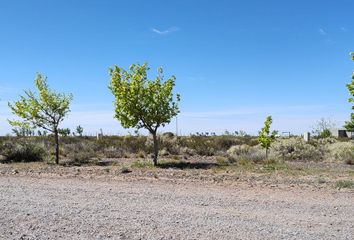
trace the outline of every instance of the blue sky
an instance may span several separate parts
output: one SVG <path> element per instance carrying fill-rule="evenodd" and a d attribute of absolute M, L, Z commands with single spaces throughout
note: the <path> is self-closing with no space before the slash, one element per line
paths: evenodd
<path fill-rule="evenodd" d="M 165 1 L 161 0 L 139 1 L 88 0 L 84 1 L 10 0 L 0 0 L 0 135 L 12 131 L 6 120 L 12 117 L 6 102 L 16 100 L 24 89 L 32 89 L 36 71 L 48 76 L 49 85 L 55 90 L 74 93 L 71 113 L 61 126 L 73 128 L 81 123 L 87 133 L 95 134 L 101 127 L 105 133 L 122 134 L 127 133 L 113 117 L 113 97 L 107 88 L 109 80 L 108 68 L 115 64 L 126 68 L 132 63 L 149 62 L 151 78 L 155 76 L 157 66 L 163 66 L 166 77 L 173 75 L 177 76 L 176 89 L 181 95 L 179 129 L 184 135 L 193 132 L 222 132 L 227 129 L 231 132 L 242 129 L 250 133 L 256 134 L 268 114 L 273 116 L 275 130 L 299 133 L 309 130 L 320 117 L 330 118 L 340 126 L 350 116 L 350 106 L 347 102 L 348 93 L 344 85 L 349 81 L 354 64 L 349 57 L 349 52 L 354 50 L 354 23 L 352 19 L 353 0 L 317 0 L 305 1 L 257 0 L 241 1 L 233 0 L 203 1 L 195 0 Z M 175 122 L 170 125 L 160 131 L 175 131 Z"/>

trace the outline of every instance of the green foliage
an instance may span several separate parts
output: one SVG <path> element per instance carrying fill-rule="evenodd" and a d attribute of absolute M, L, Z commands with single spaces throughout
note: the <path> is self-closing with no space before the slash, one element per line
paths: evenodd
<path fill-rule="evenodd" d="M 76 132 L 78 135 L 78 136 L 82 137 L 83 133 L 83 127 L 80 126 L 82 125 L 78 125 L 76 128 Z"/>
<path fill-rule="evenodd" d="M 58 129 L 58 133 L 62 136 L 66 137 L 70 135 L 71 131 L 69 128 L 66 128 L 62 129 Z"/>
<path fill-rule="evenodd" d="M 354 132 L 354 113 L 351 113 L 351 117 L 349 121 L 345 121 L 345 123 L 343 127 L 347 130 L 351 132 Z"/>
<path fill-rule="evenodd" d="M 12 128 L 12 132 L 17 136 L 19 137 L 22 136 L 34 136 L 34 130 L 28 127 L 23 126 L 21 127 L 16 127 Z"/>
<path fill-rule="evenodd" d="M 346 85 L 347 88 L 350 94 L 350 96 L 348 100 L 349 103 L 353 103 L 354 101 L 354 71 L 352 74 L 352 78 L 351 82 Z M 345 129 L 349 131 L 354 132 L 354 113 L 351 113 L 351 116 L 350 121 L 346 121 L 344 127 Z M 354 52 L 351 52 L 350 55 L 351 55 L 351 59 L 354 60 Z M 354 110 L 354 104 L 352 107 L 352 110 Z"/>
<path fill-rule="evenodd" d="M 69 105 L 72 99 L 72 94 L 67 95 L 60 93 L 51 90 L 47 84 L 47 78 L 37 74 L 35 81 L 35 86 L 38 88 L 39 96 L 31 91 L 25 91 L 25 96 L 20 96 L 20 99 L 12 104 L 8 104 L 13 113 L 23 120 L 9 120 L 10 124 L 15 127 L 32 128 L 41 128 L 47 131 L 54 133 L 56 141 L 56 163 L 59 163 L 59 152 L 58 127 L 69 111 Z"/>
<path fill-rule="evenodd" d="M 111 78 L 109 88 L 112 92 L 115 98 L 114 106 L 115 108 L 115 118 L 120 121 L 124 128 L 145 128 L 154 136 L 154 164 L 157 165 L 158 145 L 156 135 L 159 127 L 170 123 L 171 119 L 179 113 L 178 104 L 180 100 L 179 94 L 176 95 L 176 102 L 174 99 L 172 91 L 175 84 L 175 79 L 174 75 L 167 80 L 163 82 L 163 73 L 162 68 L 159 68 L 157 77 L 153 80 L 149 80 L 147 77 L 147 72 L 149 69 L 146 63 L 141 65 L 137 64 L 131 65 L 128 71 L 116 66 L 110 69 L 110 74 Z"/>
<path fill-rule="evenodd" d="M 268 150 L 270 147 L 272 142 L 274 141 L 277 134 L 277 131 L 272 131 L 274 132 L 270 133 L 270 127 L 272 123 L 272 118 L 271 116 L 267 116 L 266 120 L 264 123 L 264 127 L 259 131 L 259 135 L 257 139 L 261 146 L 265 149 L 266 149 L 266 158 L 268 154 Z"/>
<path fill-rule="evenodd" d="M 124 128 L 145 128 L 152 133 L 159 127 L 169 123 L 172 117 L 176 116 L 179 112 L 177 102 L 181 99 L 177 93 L 177 101 L 173 101 L 173 95 L 172 91 L 175 84 L 175 77 L 173 76 L 169 79 L 163 82 L 162 68 L 158 68 L 158 76 L 153 80 L 147 80 L 147 72 L 149 69 L 146 63 L 142 65 L 134 64 L 130 66 L 129 71 L 123 69 L 116 66 L 110 69 L 110 73 L 111 79 L 109 87 L 115 97 L 115 116 L 121 123 Z"/>
<path fill-rule="evenodd" d="M 332 136 L 330 135 L 332 135 L 330 130 L 328 129 L 326 129 L 322 131 L 319 136 L 321 138 L 328 138 Z"/>
<path fill-rule="evenodd" d="M 13 113 L 23 119 L 21 121 L 13 120 L 8 122 L 13 126 L 29 128 L 29 127 L 36 128 L 42 128 L 48 131 L 53 132 L 60 122 L 62 121 L 69 111 L 69 105 L 72 99 L 72 94 L 66 95 L 61 93 L 57 93 L 48 88 L 47 82 L 47 78 L 37 74 L 35 85 L 39 92 L 39 97 L 31 91 L 25 91 L 25 96 L 20 96 L 20 100 L 17 101 L 12 104 L 10 103 L 8 104 Z"/>

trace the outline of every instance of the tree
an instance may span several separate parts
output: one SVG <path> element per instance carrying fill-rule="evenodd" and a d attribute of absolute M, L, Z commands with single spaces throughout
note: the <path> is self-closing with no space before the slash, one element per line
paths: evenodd
<path fill-rule="evenodd" d="M 354 132 L 354 113 L 351 113 L 351 116 L 350 121 L 345 121 L 344 128 L 348 131 L 352 133 Z"/>
<path fill-rule="evenodd" d="M 17 137 L 32 136 L 34 135 L 34 130 L 32 128 L 26 127 L 15 127 L 11 129 L 13 130 L 12 131 Z"/>
<path fill-rule="evenodd" d="M 257 139 L 263 148 L 265 148 L 266 152 L 266 158 L 268 158 L 268 151 L 270 147 L 272 142 L 274 141 L 276 136 L 278 132 L 276 131 L 272 131 L 270 134 L 270 127 L 272 123 L 272 117 L 268 115 L 264 123 L 264 127 L 259 131 L 259 135 Z"/>
<path fill-rule="evenodd" d="M 58 93 L 50 89 L 47 84 L 47 77 L 43 77 L 38 73 L 35 80 L 35 85 L 38 90 L 39 94 L 38 96 L 30 90 L 25 92 L 25 96 L 20 96 L 20 99 L 12 104 L 8 103 L 9 106 L 13 113 L 22 119 L 22 121 L 14 120 L 8 122 L 13 126 L 18 127 L 41 128 L 54 134 L 55 142 L 55 161 L 57 165 L 59 162 L 59 144 L 58 127 L 70 110 L 69 109 L 70 102 L 72 101 L 72 94 L 68 94 Z"/>
<path fill-rule="evenodd" d="M 176 100 L 174 100 L 174 96 L 172 92 L 176 78 L 172 75 L 168 80 L 164 81 L 162 68 L 159 67 L 157 77 L 153 80 L 147 80 L 147 72 L 149 69 L 147 63 L 141 64 L 143 65 L 135 64 L 131 65 L 128 71 L 116 66 L 110 69 L 110 74 L 111 78 L 109 88 L 115 97 L 114 105 L 115 109 L 115 113 L 114 117 L 119 120 L 124 128 L 130 128 L 134 127 L 138 129 L 144 128 L 148 130 L 153 137 L 154 149 L 154 155 L 153 162 L 156 167 L 157 163 L 157 159 L 159 150 L 158 144 L 157 133 L 158 128 L 167 124 L 170 123 L 171 119 L 179 113 L 178 103 L 180 100 L 180 95 L 176 93 Z"/>
<path fill-rule="evenodd" d="M 352 78 L 351 82 L 346 85 L 347 88 L 350 94 L 350 96 L 348 100 L 351 104 L 352 103 L 354 102 L 354 71 L 352 74 Z M 351 113 L 351 117 L 350 121 L 346 121 L 344 127 L 347 130 L 351 132 L 354 132 L 354 113 Z M 353 52 L 351 53 L 350 54 L 353 61 L 354 59 L 354 52 Z M 352 110 L 354 110 L 354 104 L 352 107 Z"/>
<path fill-rule="evenodd" d="M 335 121 L 334 123 L 330 118 L 320 118 L 322 119 L 318 120 L 312 128 L 312 132 L 315 136 L 316 135 L 321 138 L 326 138 L 331 136 L 331 132 L 330 129 L 335 127 L 336 125 Z"/>
<path fill-rule="evenodd" d="M 81 138 L 83 134 L 83 127 L 80 126 L 82 125 L 78 125 L 76 128 L 76 132 Z"/>
<path fill-rule="evenodd" d="M 58 131 L 58 133 L 62 136 L 66 137 L 70 135 L 71 131 L 69 128 L 65 128 L 63 129 L 59 128 Z"/>

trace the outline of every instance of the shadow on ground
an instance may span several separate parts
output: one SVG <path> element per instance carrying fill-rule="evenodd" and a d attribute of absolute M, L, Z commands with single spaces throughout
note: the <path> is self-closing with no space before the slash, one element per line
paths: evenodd
<path fill-rule="evenodd" d="M 220 166 L 216 163 L 200 162 L 183 162 L 185 161 L 176 162 L 170 161 L 172 162 L 167 162 L 159 163 L 157 166 L 157 167 L 165 169 L 169 168 L 186 169 L 210 169 L 215 167 L 219 167 Z"/>

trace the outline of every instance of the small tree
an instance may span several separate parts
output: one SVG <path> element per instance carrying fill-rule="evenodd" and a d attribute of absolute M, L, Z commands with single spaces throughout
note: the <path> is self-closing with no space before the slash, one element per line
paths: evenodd
<path fill-rule="evenodd" d="M 25 96 L 20 96 L 20 99 L 12 104 L 8 104 L 13 113 L 22 118 L 22 121 L 13 120 L 8 122 L 13 126 L 18 127 L 24 127 L 41 128 L 54 134 L 55 140 L 55 151 L 56 149 L 55 160 L 57 165 L 59 162 L 59 136 L 58 127 L 69 111 L 69 105 L 72 99 L 72 94 L 67 95 L 53 91 L 47 86 L 47 78 L 37 74 L 35 81 L 35 86 L 37 87 L 39 94 L 38 96 L 31 91 L 25 91 Z"/>
<path fill-rule="evenodd" d="M 83 134 L 83 127 L 80 126 L 82 125 L 78 125 L 76 128 L 76 132 L 81 138 Z"/>
<path fill-rule="evenodd" d="M 350 94 L 350 96 L 348 100 L 351 104 L 352 103 L 354 102 L 354 71 L 352 74 L 352 78 L 351 82 L 346 85 L 347 88 Z M 354 132 L 354 113 L 351 113 L 351 116 L 350 121 L 346 121 L 344 127 L 347 130 L 351 132 Z M 352 60 L 354 60 L 354 54 L 352 51 L 351 56 Z M 352 107 L 352 110 L 354 110 L 354 104 Z"/>
<path fill-rule="evenodd" d="M 12 130 L 12 131 L 17 137 L 32 136 L 34 135 L 34 130 L 32 128 L 24 126 L 20 127 L 14 127 Z"/>
<path fill-rule="evenodd" d="M 71 131 L 69 128 L 60 129 L 62 128 L 58 129 L 58 133 L 62 136 L 66 137 L 70 135 Z"/>
<path fill-rule="evenodd" d="M 264 123 L 264 127 L 259 131 L 259 135 L 257 139 L 263 148 L 265 148 L 266 152 L 266 158 L 268 158 L 268 152 L 272 142 L 274 141 L 277 134 L 277 131 L 272 131 L 270 134 L 270 127 L 272 123 L 272 117 L 268 115 Z"/>
<path fill-rule="evenodd" d="M 174 99 L 172 91 L 175 84 L 175 77 L 173 76 L 163 82 L 163 73 L 162 68 L 159 68 L 157 77 L 153 80 L 147 80 L 147 74 L 148 68 L 147 63 L 141 65 L 137 64 L 131 65 L 128 71 L 116 66 L 110 69 L 110 74 L 111 78 L 109 88 L 115 97 L 114 108 L 115 106 L 115 118 L 120 121 L 124 128 L 129 128 L 134 127 L 138 129 L 143 128 L 147 129 L 153 137 L 154 149 L 154 155 L 153 162 L 156 166 L 159 149 L 158 145 L 157 132 L 158 128 L 167 124 L 170 123 L 171 119 L 179 113 L 178 103 L 180 99 L 179 94 L 176 94 L 176 102 Z"/>

